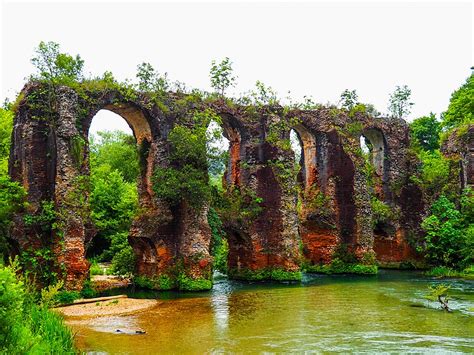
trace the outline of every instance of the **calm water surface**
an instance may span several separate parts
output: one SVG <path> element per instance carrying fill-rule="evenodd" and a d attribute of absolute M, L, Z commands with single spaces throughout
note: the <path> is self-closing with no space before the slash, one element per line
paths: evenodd
<path fill-rule="evenodd" d="M 381 271 L 378 276 L 371 277 L 306 275 L 301 284 L 246 283 L 217 279 L 213 291 L 195 294 L 135 292 L 129 295 L 135 297 L 160 298 L 159 305 L 142 313 L 134 315 L 96 318 L 86 325 L 72 324 L 79 348 L 87 352 L 100 352 L 113 354 L 208 353 L 342 352 L 474 353 L 474 282 L 457 280 L 442 281 L 452 284 L 450 305 L 455 311 L 450 314 L 439 310 L 437 304 L 424 299 L 428 285 L 438 282 L 413 272 Z M 144 335 L 117 334 L 116 329 L 135 331 L 139 329 L 146 331 Z"/>

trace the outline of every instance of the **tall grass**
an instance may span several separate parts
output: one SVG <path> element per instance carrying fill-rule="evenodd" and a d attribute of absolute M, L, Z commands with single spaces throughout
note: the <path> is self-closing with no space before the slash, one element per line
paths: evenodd
<path fill-rule="evenodd" d="M 0 266 L 0 354 L 72 354 L 76 353 L 73 342 L 73 335 L 70 329 L 66 327 L 61 316 L 51 311 L 45 303 L 38 303 L 39 296 L 19 275 L 17 266 L 14 262 L 12 266 Z"/>

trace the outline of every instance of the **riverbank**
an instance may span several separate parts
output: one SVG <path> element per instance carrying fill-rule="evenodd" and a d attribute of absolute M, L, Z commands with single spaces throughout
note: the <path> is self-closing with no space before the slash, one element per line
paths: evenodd
<path fill-rule="evenodd" d="M 152 299 L 119 298 L 119 299 L 99 301 L 91 303 L 82 304 L 78 304 L 54 308 L 55 311 L 69 318 L 90 318 L 106 316 L 124 315 L 133 314 L 146 310 L 157 305 L 159 301 Z"/>

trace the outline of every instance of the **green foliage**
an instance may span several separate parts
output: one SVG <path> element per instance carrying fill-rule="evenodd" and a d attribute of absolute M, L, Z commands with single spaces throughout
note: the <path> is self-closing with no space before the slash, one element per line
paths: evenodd
<path fill-rule="evenodd" d="M 474 74 L 472 74 L 461 87 L 452 94 L 449 106 L 446 112 L 442 116 L 442 126 L 446 129 L 451 129 L 463 125 L 463 124 L 474 123 Z"/>
<path fill-rule="evenodd" d="M 432 113 L 428 116 L 421 117 L 416 119 L 410 123 L 410 131 L 411 137 L 414 142 L 415 146 L 419 146 L 422 150 L 433 151 L 439 149 L 439 138 L 441 130 L 441 123 L 437 120 L 435 115 Z"/>
<path fill-rule="evenodd" d="M 351 123 L 350 123 L 345 126 L 345 130 L 346 130 L 348 134 L 354 137 L 359 137 L 362 133 L 364 127 L 362 122 L 353 122 Z"/>
<path fill-rule="evenodd" d="M 305 267 L 306 271 L 311 273 L 334 274 L 352 274 L 373 275 L 377 274 L 379 268 L 375 265 L 351 264 L 346 264 L 338 259 L 334 259 L 331 264 L 323 265 L 309 265 Z"/>
<path fill-rule="evenodd" d="M 13 130 L 13 117 L 14 115 L 12 111 L 0 108 L 0 176 L 6 176 L 8 168 L 8 160 L 10 151 L 12 128 Z"/>
<path fill-rule="evenodd" d="M 222 220 L 230 223 L 235 222 L 238 224 L 242 224 L 246 220 L 253 220 L 261 213 L 263 209 L 262 205 L 263 199 L 257 195 L 254 191 L 242 186 L 240 189 L 236 188 L 230 189 L 221 194 L 214 194 L 212 204 L 218 213 Z"/>
<path fill-rule="evenodd" d="M 211 229 L 211 255 L 214 257 L 213 268 L 225 274 L 227 273 L 227 267 L 228 245 L 225 232 L 224 233 L 222 222 L 214 208 L 210 208 L 208 214 L 208 222 Z"/>
<path fill-rule="evenodd" d="M 60 271 L 60 266 L 58 265 L 51 249 L 47 248 L 41 248 L 39 249 L 28 249 L 21 252 L 19 260 L 22 268 L 40 284 L 45 286 L 55 284 L 58 282 L 58 271 Z"/>
<path fill-rule="evenodd" d="M 428 151 L 421 151 L 418 155 L 421 161 L 421 168 L 418 175 L 411 177 L 412 181 L 416 183 L 425 191 L 431 195 L 435 194 L 436 192 L 440 193 L 445 192 L 445 188 L 450 181 L 450 165 L 449 160 L 444 157 L 438 150 L 432 152 Z"/>
<path fill-rule="evenodd" d="M 82 79 L 82 71 L 84 62 L 79 55 L 73 57 L 65 53 L 61 53 L 59 44 L 52 42 L 48 42 L 46 43 L 42 41 L 35 51 L 36 55 L 30 60 L 37 70 L 37 76 L 36 78 L 50 82 L 54 84 L 65 84 Z"/>
<path fill-rule="evenodd" d="M 392 94 L 390 94 L 388 110 L 393 117 L 402 118 L 406 117 L 411 111 L 411 107 L 415 103 L 410 102 L 411 94 L 411 90 L 405 85 L 401 86 L 396 86 L 396 88 Z"/>
<path fill-rule="evenodd" d="M 136 76 L 139 81 L 138 84 L 138 90 L 145 92 L 153 92 L 157 93 L 169 91 L 170 87 L 166 73 L 162 75 L 155 71 L 152 65 L 144 62 L 138 65 L 137 72 Z"/>
<path fill-rule="evenodd" d="M 108 236 L 128 229 L 132 220 L 136 213 L 138 206 L 138 199 L 136 185 L 125 181 L 120 172 L 116 170 L 112 170 L 110 166 L 105 164 L 98 167 L 92 170 L 91 178 L 92 188 L 90 200 L 92 209 L 92 218 L 100 235 Z"/>
<path fill-rule="evenodd" d="M 91 140 L 90 148 L 91 162 L 91 169 L 93 170 L 104 165 L 110 166 L 111 170 L 116 170 L 120 172 L 126 182 L 135 184 L 139 175 L 139 158 L 135 140 L 133 136 L 120 131 L 102 131 L 97 133 L 99 138 L 98 142 L 94 136 Z"/>
<path fill-rule="evenodd" d="M 170 290 L 175 287 L 175 283 L 172 278 L 168 275 L 163 274 L 158 277 L 153 278 L 149 278 L 145 276 L 135 276 L 133 279 L 134 283 L 139 287 L 143 288 L 161 290 L 161 291 Z"/>
<path fill-rule="evenodd" d="M 61 305 L 66 305 L 71 304 L 76 300 L 81 298 L 81 294 L 79 292 L 75 291 L 68 291 L 62 290 L 64 291 L 59 291 L 56 296 L 56 301 Z"/>
<path fill-rule="evenodd" d="M 233 64 L 227 56 L 220 63 L 216 63 L 213 59 L 211 63 L 210 75 L 211 83 L 211 87 L 214 88 L 219 95 L 224 96 L 226 90 L 230 87 L 235 85 L 236 77 L 231 74 L 233 73 L 232 64 Z"/>
<path fill-rule="evenodd" d="M 192 278 L 188 276 L 184 272 L 180 272 L 177 277 L 177 285 L 179 290 L 186 291 L 199 291 L 210 290 L 212 287 L 212 280 L 204 278 Z"/>
<path fill-rule="evenodd" d="M 22 186 L 15 182 L 12 182 L 8 176 L 0 174 L 0 253 L 0 260 L 6 255 L 9 247 L 7 241 L 12 223 L 13 214 L 26 206 L 26 192 Z"/>
<path fill-rule="evenodd" d="M 59 281 L 55 284 L 51 284 L 41 289 L 39 306 L 50 308 L 57 306 L 58 305 L 57 298 L 59 291 L 63 286 L 64 285 L 63 281 Z"/>
<path fill-rule="evenodd" d="M 423 246 L 419 247 L 420 251 L 424 252 L 427 261 L 434 265 L 438 265 L 450 267 L 457 269 L 462 269 L 473 263 L 474 253 L 474 231 L 472 226 L 474 222 L 470 213 L 463 214 L 456 208 L 455 204 L 448 200 L 445 196 L 440 196 L 431 207 L 431 215 L 424 219 L 421 226 L 426 233 Z M 472 208 L 472 192 L 468 191 L 465 200 L 461 209 L 466 208 L 465 204 L 468 204 L 468 208 Z"/>
<path fill-rule="evenodd" d="M 239 279 L 251 281 L 262 281 L 266 280 L 283 281 L 301 281 L 302 275 L 300 271 L 289 271 L 279 267 L 268 267 L 263 269 L 253 270 L 247 268 L 238 270 L 234 269 L 229 270 L 229 277 L 235 279 Z"/>
<path fill-rule="evenodd" d="M 102 269 L 98 263 L 97 258 L 93 258 L 90 262 L 91 263 L 89 271 L 90 272 L 90 276 L 98 275 L 102 275 L 104 274 L 104 270 Z"/>
<path fill-rule="evenodd" d="M 451 287 L 450 285 L 444 284 L 439 284 L 435 285 L 430 285 L 429 288 L 429 292 L 425 297 L 430 300 L 434 301 L 438 301 L 441 305 L 442 309 L 446 311 L 451 311 L 448 306 L 449 297 L 448 293 Z"/>
<path fill-rule="evenodd" d="M 375 253 L 371 252 L 365 253 L 359 260 L 353 252 L 352 252 L 347 244 L 341 244 L 333 251 L 332 260 L 330 264 L 309 265 L 309 264 L 304 265 L 304 269 L 308 272 L 314 273 L 333 274 L 361 274 L 372 275 L 377 274 L 378 270 L 376 263 Z"/>
<path fill-rule="evenodd" d="M 135 267 L 135 255 L 131 246 L 127 243 L 125 246 L 117 252 L 115 253 L 112 259 L 112 272 L 117 275 L 123 276 L 124 275 L 129 275 L 133 274 Z M 114 246 L 113 243 L 111 250 Z"/>
<path fill-rule="evenodd" d="M 276 92 L 270 87 L 265 86 L 265 84 L 258 80 L 255 85 L 256 86 L 255 90 L 250 93 L 252 99 L 254 104 L 258 106 L 268 105 L 272 106 L 273 105 L 277 105 L 279 102 Z"/>
<path fill-rule="evenodd" d="M 424 275 L 439 278 L 463 278 L 467 279 L 474 280 L 474 264 L 461 271 L 451 268 L 443 266 L 437 266 L 425 272 Z"/>
<path fill-rule="evenodd" d="M 351 111 L 358 103 L 358 96 L 356 92 L 356 90 L 350 90 L 346 89 L 341 93 L 340 97 L 340 101 L 339 102 L 341 106 L 341 108 Z"/>
<path fill-rule="evenodd" d="M 391 222 L 395 216 L 393 211 L 391 207 L 387 203 L 380 201 L 377 197 L 373 196 L 371 200 L 371 206 L 373 215 L 372 215 L 374 227 L 379 224 L 383 224 Z"/>
<path fill-rule="evenodd" d="M 192 116 L 193 125 L 189 127 L 185 125 L 176 125 L 169 134 L 168 138 L 170 145 L 170 167 L 156 167 L 152 178 L 154 191 L 157 197 L 163 199 L 172 205 L 178 205 L 183 202 L 188 204 L 195 209 L 199 209 L 210 199 L 211 195 L 210 187 L 208 181 L 208 159 L 209 157 L 207 148 L 208 136 L 207 128 L 212 120 L 218 122 L 221 120 L 211 111 L 207 110 L 203 112 L 197 112 Z"/>
<path fill-rule="evenodd" d="M 17 276 L 19 270 L 17 264 L 13 262 L 13 266 L 0 266 L 0 353 L 66 354 L 75 354 L 72 332 L 66 327 L 62 318 L 57 314 L 49 310 L 46 306 L 49 302 L 44 302 L 39 306 L 32 301 L 35 297 L 27 291 L 24 281 Z M 52 295 L 54 290 L 50 290 Z"/>
<path fill-rule="evenodd" d="M 80 168 L 83 162 L 85 141 L 81 136 L 77 135 L 72 137 L 71 136 L 70 144 L 72 156 L 76 165 L 77 168 Z"/>

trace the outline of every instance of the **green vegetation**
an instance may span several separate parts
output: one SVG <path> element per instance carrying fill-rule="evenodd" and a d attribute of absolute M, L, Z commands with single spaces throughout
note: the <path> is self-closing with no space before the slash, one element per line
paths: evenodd
<path fill-rule="evenodd" d="M 227 267 L 228 245 L 225 232 L 224 233 L 222 222 L 214 208 L 210 208 L 208 215 L 208 222 L 211 229 L 211 233 L 212 237 L 211 242 L 211 254 L 214 258 L 213 265 L 215 270 L 217 270 L 222 273 L 227 273 Z"/>
<path fill-rule="evenodd" d="M 93 137 L 91 141 L 91 216 L 98 232 L 88 253 L 90 257 L 96 256 L 101 261 L 112 261 L 112 272 L 119 275 L 128 275 L 133 272 L 134 264 L 134 253 L 128 242 L 128 233 L 132 221 L 138 210 L 138 204 L 137 181 L 139 173 L 139 162 L 137 148 L 133 137 L 121 132 L 99 132 L 97 137 L 101 138 L 97 143 Z"/>
<path fill-rule="evenodd" d="M 423 245 L 419 248 L 424 252 L 427 261 L 434 265 L 449 267 L 459 270 L 466 268 L 472 264 L 474 257 L 474 205 L 472 196 L 472 192 L 468 190 L 464 194 L 461 200 L 461 205 L 459 211 L 454 204 L 444 196 L 437 199 L 431 208 L 431 215 L 423 220 L 422 227 L 426 234 Z"/>
<path fill-rule="evenodd" d="M 412 152 L 417 155 L 421 163 L 416 174 L 411 177 L 412 182 L 416 183 L 424 193 L 424 197 L 430 208 L 430 214 L 423 221 L 421 226 L 424 231 L 424 235 L 417 248 L 425 257 L 427 261 L 433 268 L 428 274 L 432 276 L 459 277 L 469 277 L 470 272 L 464 270 L 471 270 L 474 263 L 474 196 L 470 189 L 460 192 L 458 183 L 459 175 L 459 161 L 454 158 L 446 158 L 439 151 L 440 144 L 453 130 L 457 129 L 459 139 L 467 130 L 468 125 L 473 123 L 472 114 L 472 108 L 473 76 L 471 75 L 463 86 L 453 93 L 448 110 L 442 114 L 439 122 L 433 114 L 415 120 L 410 124 L 412 140 Z"/>
<path fill-rule="evenodd" d="M 410 123 L 410 131 L 411 137 L 413 144 L 423 150 L 432 152 L 440 148 L 439 138 L 441 131 L 441 124 L 433 113 L 428 116 L 421 117 L 416 119 Z"/>
<path fill-rule="evenodd" d="M 224 96 L 226 90 L 230 87 L 235 85 L 236 77 L 232 75 L 233 70 L 232 67 L 232 63 L 228 57 L 226 57 L 218 64 L 214 59 L 212 62 L 210 71 L 211 87 L 214 88 L 219 95 Z"/>
<path fill-rule="evenodd" d="M 392 94 L 390 94 L 389 104 L 388 108 L 389 112 L 393 117 L 402 118 L 406 117 L 411 111 L 411 107 L 415 103 L 410 102 L 411 94 L 411 89 L 406 85 L 401 86 L 396 86 L 396 88 Z"/>
<path fill-rule="evenodd" d="M 443 113 L 442 126 L 448 131 L 455 128 L 468 126 L 466 125 L 474 123 L 474 100 L 472 99 L 474 96 L 474 74 L 471 74 L 471 76 L 467 78 L 466 83 L 464 84 L 452 94 L 448 108 L 446 112 Z"/>
<path fill-rule="evenodd" d="M 269 280 L 280 281 L 301 281 L 302 275 L 301 271 L 288 271 L 282 268 L 274 267 L 270 267 L 262 269 L 257 270 L 245 269 L 236 270 L 230 269 L 228 272 L 229 276 L 235 279 L 241 279 L 255 281 Z"/>
<path fill-rule="evenodd" d="M 32 289 L 28 281 L 20 276 L 17 262 L 9 266 L 0 266 L 0 318 L 0 352 L 4 353 L 61 354 L 76 354 L 73 342 L 73 334 L 65 325 L 61 316 L 47 309 L 54 304 L 53 300 L 57 291 L 62 285 L 42 290 L 41 295 Z"/>
<path fill-rule="evenodd" d="M 438 301 L 440 304 L 442 309 L 448 312 L 452 312 L 448 305 L 449 297 L 448 293 L 451 287 L 450 285 L 443 284 L 439 284 L 437 285 L 430 285 L 429 288 L 429 292 L 426 298 L 433 301 Z"/>
<path fill-rule="evenodd" d="M 378 268 L 376 264 L 375 255 L 373 252 L 366 252 L 359 260 L 347 244 L 341 244 L 333 251 L 332 259 L 330 264 L 322 264 L 316 265 L 307 263 L 304 263 L 303 268 L 306 272 L 328 274 L 361 274 L 372 275 L 377 274 Z"/>

